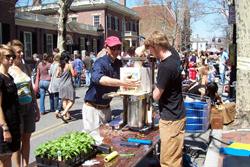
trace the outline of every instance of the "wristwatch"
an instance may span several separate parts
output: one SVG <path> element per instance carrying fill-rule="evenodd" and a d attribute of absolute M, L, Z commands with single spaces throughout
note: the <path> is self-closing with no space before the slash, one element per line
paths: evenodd
<path fill-rule="evenodd" d="M 2 131 L 6 132 L 9 131 L 9 128 L 7 128 Z"/>

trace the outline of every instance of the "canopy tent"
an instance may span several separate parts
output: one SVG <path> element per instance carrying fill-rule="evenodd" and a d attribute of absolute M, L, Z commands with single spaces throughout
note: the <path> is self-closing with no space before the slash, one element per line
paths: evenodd
<path fill-rule="evenodd" d="M 220 52 L 220 50 L 214 47 L 210 47 L 212 48 L 207 49 L 207 51 L 212 52 Z"/>

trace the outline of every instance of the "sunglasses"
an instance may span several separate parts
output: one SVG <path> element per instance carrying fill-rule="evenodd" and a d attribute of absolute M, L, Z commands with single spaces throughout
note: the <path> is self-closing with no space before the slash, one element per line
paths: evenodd
<path fill-rule="evenodd" d="M 8 60 L 12 57 L 13 60 L 16 59 L 16 55 L 5 55 L 5 58 Z"/>
<path fill-rule="evenodd" d="M 111 49 L 109 50 L 121 50 L 121 46 L 115 46 L 111 47 L 107 46 Z"/>

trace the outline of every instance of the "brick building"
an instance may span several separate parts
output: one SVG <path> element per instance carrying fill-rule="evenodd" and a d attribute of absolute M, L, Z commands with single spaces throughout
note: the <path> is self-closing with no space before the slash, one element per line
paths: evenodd
<path fill-rule="evenodd" d="M 72 50 L 81 50 L 81 44 L 83 47 L 84 43 L 89 42 L 89 45 L 85 49 L 89 51 L 97 52 L 102 49 L 105 39 L 109 36 L 113 35 L 119 37 L 123 44 L 123 50 L 125 51 L 131 46 L 137 46 L 138 44 L 139 33 L 138 29 L 139 17 L 137 13 L 133 10 L 127 7 L 126 6 L 126 0 L 120 0 L 119 3 L 111 0 L 98 0 L 94 1 L 84 0 L 77 0 L 72 3 L 68 17 L 68 22 L 71 21 L 76 23 L 74 24 L 81 24 L 90 25 L 96 27 L 96 28 L 100 25 L 102 25 L 104 32 L 103 36 L 97 36 L 93 37 L 93 34 L 86 33 L 81 40 L 77 39 L 74 34 L 67 33 L 69 39 L 72 39 L 73 44 L 76 44 Z M 59 17 L 56 11 L 60 7 L 55 3 L 49 3 L 45 4 L 38 4 L 31 6 L 19 8 L 20 12 L 30 12 L 38 14 L 41 14 L 52 17 L 57 18 Z"/>
<path fill-rule="evenodd" d="M 80 54 L 82 50 L 86 50 L 89 52 L 99 52 L 102 48 L 106 38 L 113 35 L 119 37 L 123 44 L 123 51 L 125 51 L 131 46 L 138 46 L 139 31 L 138 30 L 139 17 L 137 13 L 131 9 L 126 7 L 126 0 L 120 0 L 119 3 L 110 0 L 98 0 L 94 1 L 84 0 L 75 0 L 71 5 L 66 28 L 67 33 L 66 38 L 67 50 L 72 54 L 76 49 Z M 0 43 L 6 43 L 15 38 L 20 40 L 24 45 L 24 58 L 27 64 L 30 64 L 33 68 L 34 62 L 31 56 L 35 53 L 42 54 L 45 52 L 52 53 L 53 48 L 57 47 L 57 29 L 58 15 L 56 11 L 59 7 L 57 3 L 40 4 L 40 1 L 31 6 L 27 6 L 15 9 L 16 0 L 0 0 L 0 4 L 1 8 L 0 13 L 1 14 L 0 21 Z M 101 37 L 98 33 L 97 29 L 99 25 L 102 25 L 104 33 Z"/>
<path fill-rule="evenodd" d="M 144 4 L 134 7 L 131 8 L 137 12 L 138 12 L 140 18 L 139 23 L 139 30 L 140 34 L 138 35 L 146 37 L 151 31 L 156 30 L 161 30 L 167 34 L 165 35 L 167 35 L 171 45 L 172 45 L 176 48 L 180 48 L 184 50 L 189 47 L 190 35 L 191 34 L 190 27 L 189 23 L 190 21 L 189 11 L 186 6 L 185 3 L 182 3 L 181 6 L 174 6 L 176 7 L 172 9 L 171 0 L 167 0 L 167 4 L 154 4 L 156 3 L 151 4 L 149 0 L 144 0 Z"/>
<path fill-rule="evenodd" d="M 16 37 L 15 34 L 15 20 L 14 18 L 15 12 L 14 12 L 16 0 L 1 0 L 0 3 L 0 38 L 0 44 L 4 43 L 5 45 L 10 39 L 14 39 Z"/>

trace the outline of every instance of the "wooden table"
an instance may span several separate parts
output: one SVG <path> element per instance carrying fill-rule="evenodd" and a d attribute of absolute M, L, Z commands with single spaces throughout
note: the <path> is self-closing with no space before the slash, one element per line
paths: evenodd
<path fill-rule="evenodd" d="M 107 166 L 109 167 L 112 166 L 126 167 L 131 166 L 135 166 L 151 151 L 160 139 L 159 131 L 158 127 L 153 128 L 155 129 L 150 129 L 148 130 L 148 134 L 144 137 L 140 137 L 138 131 L 133 131 L 127 128 L 123 131 L 124 130 L 112 130 L 112 127 L 108 126 L 105 124 L 95 130 L 99 132 L 100 136 L 104 138 L 103 140 L 103 144 L 107 145 L 112 146 L 112 150 L 110 151 L 116 151 L 120 154 L 135 154 L 135 156 L 125 157 L 118 156 L 109 162 L 105 162 L 104 157 L 108 155 L 106 154 L 97 154 L 96 158 L 94 158 L 95 160 L 100 162 L 100 164 L 92 166 Z M 144 140 L 149 140 L 153 143 L 150 145 L 145 145 L 141 144 L 138 148 L 124 147 L 120 146 L 121 140 L 126 138 L 126 139 L 130 138 L 134 138 Z M 27 167 L 32 167 L 36 166 L 34 161 Z"/>
<path fill-rule="evenodd" d="M 101 156 L 102 155 L 97 155 L 95 159 L 101 163 L 97 166 L 117 166 L 122 167 L 135 166 L 152 150 L 159 140 L 160 138 L 159 132 L 158 128 L 150 129 L 148 134 L 144 137 L 135 136 L 136 134 L 137 136 L 139 132 L 137 132 L 129 130 L 125 131 L 114 131 L 110 130 L 113 128 L 104 125 L 96 130 L 100 133 L 101 137 L 104 137 L 103 142 L 103 144 L 108 145 L 113 147 L 112 151 L 116 151 L 120 154 L 135 154 L 135 156 L 127 157 L 122 157 L 118 156 L 109 162 L 106 163 L 104 160 L 105 155 Z M 149 140 L 153 143 L 150 145 L 145 145 L 141 144 L 138 148 L 124 147 L 120 146 L 120 144 L 124 138 L 124 137 L 128 138 L 132 138 L 134 137 L 138 139 L 145 140 Z"/>

